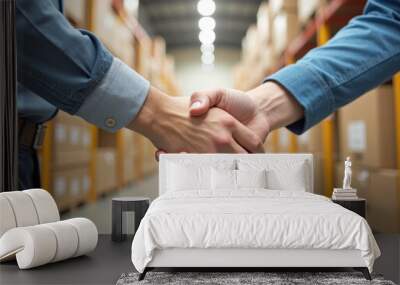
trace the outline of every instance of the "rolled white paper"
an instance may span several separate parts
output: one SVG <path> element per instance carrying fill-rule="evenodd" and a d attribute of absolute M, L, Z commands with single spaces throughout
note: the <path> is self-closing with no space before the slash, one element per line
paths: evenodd
<path fill-rule="evenodd" d="M 56 254 L 57 244 L 56 236 L 52 230 L 46 227 L 39 225 L 35 225 L 37 226 L 22 227 L 15 228 L 8 231 L 0 238 L 0 259 L 5 258 L 9 255 L 16 255 L 17 262 L 20 269 L 27 269 L 45 264 L 51 262 Z"/>
<path fill-rule="evenodd" d="M 97 245 L 98 237 L 98 232 L 95 224 L 91 221 L 85 218 L 72 218 L 74 219 L 65 220 L 64 222 L 68 223 L 75 227 L 77 231 L 78 235 L 78 248 L 74 256 L 74 257 L 82 255 L 94 250 Z"/>
<path fill-rule="evenodd" d="M 60 217 L 58 209 L 55 202 L 50 193 L 42 189 L 30 189 L 22 191 L 30 196 L 35 206 L 39 221 L 39 224 L 49 223 L 59 221 Z"/>
<path fill-rule="evenodd" d="M 15 228 L 16 226 L 16 222 L 13 210 L 8 199 L 3 196 L 0 193 L 0 238 L 6 232 L 10 229 Z"/>
<path fill-rule="evenodd" d="M 39 223 L 38 216 L 34 205 L 32 200 L 29 195 L 23 192 L 19 191 L 14 191 L 10 192 L 5 192 L 1 193 L 2 196 L 8 199 L 13 210 L 15 216 L 16 222 L 17 227 L 22 227 L 36 225 Z"/>
<path fill-rule="evenodd" d="M 51 223 L 40 225 L 41 226 L 46 227 L 52 230 L 56 236 L 57 242 L 57 248 L 56 253 L 51 262 L 55 262 L 59 261 L 73 257 L 78 247 L 78 234 L 75 229 L 72 225 L 63 221 Z"/>

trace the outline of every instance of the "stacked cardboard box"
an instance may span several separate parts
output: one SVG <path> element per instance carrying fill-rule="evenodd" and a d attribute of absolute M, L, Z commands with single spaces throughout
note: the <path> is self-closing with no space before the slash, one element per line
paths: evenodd
<path fill-rule="evenodd" d="M 78 204 L 84 201 L 88 192 L 89 184 L 88 167 L 89 169 L 91 138 L 90 125 L 78 117 L 74 117 L 60 111 L 53 120 L 52 159 L 52 193 L 61 210 L 65 210 Z"/>
<path fill-rule="evenodd" d="M 393 90 L 391 86 L 382 86 L 367 93 L 348 105 L 339 110 L 338 116 L 339 122 L 339 141 L 340 159 L 344 160 L 346 156 L 350 156 L 355 164 L 375 168 L 396 168 L 396 162 L 395 135 L 394 104 Z"/>
<path fill-rule="evenodd" d="M 394 102 L 392 86 L 382 86 L 369 92 L 340 110 L 338 116 L 340 160 L 336 168 L 336 185 L 341 185 L 343 177 L 343 162 L 346 156 L 350 156 L 353 162 L 353 172 L 352 187 L 357 188 L 359 196 L 367 199 L 367 219 L 373 229 L 380 232 L 400 232 L 400 219 L 399 195 L 400 184 L 399 173 L 396 169 L 395 125 L 393 101 Z"/>
<path fill-rule="evenodd" d="M 298 0 L 298 16 L 300 23 L 304 24 L 322 7 L 329 1 L 327 0 Z"/>
<path fill-rule="evenodd" d="M 99 147 L 96 152 L 96 175 L 95 184 L 96 194 L 99 195 L 115 190 L 117 183 L 117 177 L 116 152 L 115 148 L 111 147 Z"/>
<path fill-rule="evenodd" d="M 275 55 L 281 55 L 286 48 L 289 43 L 297 36 L 300 30 L 300 26 L 298 20 L 298 8 L 297 1 L 271 0 L 269 3 L 273 19 L 272 36 L 272 42 Z"/>

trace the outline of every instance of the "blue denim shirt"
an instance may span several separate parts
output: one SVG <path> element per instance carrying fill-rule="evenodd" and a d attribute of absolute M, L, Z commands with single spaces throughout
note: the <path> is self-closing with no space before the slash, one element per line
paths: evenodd
<path fill-rule="evenodd" d="M 87 31 L 76 29 L 70 25 L 62 13 L 62 0 L 16 0 L 17 55 L 17 67 L 18 83 L 24 88 L 19 88 L 18 102 L 19 114 L 37 121 L 48 119 L 55 110 L 54 106 L 72 114 L 76 114 L 90 122 L 106 130 L 113 131 L 123 127 L 131 121 L 139 111 L 145 100 L 149 89 L 149 82 L 112 55 L 94 35 Z M 43 97 L 47 102 L 40 100 L 37 96 Z M 43 116 L 37 116 L 41 112 Z"/>
<path fill-rule="evenodd" d="M 400 68 L 400 0 L 369 0 L 362 15 L 351 20 L 349 24 L 337 33 L 326 45 L 312 50 L 295 64 L 286 67 L 267 78 L 278 83 L 291 93 L 303 107 L 305 112 L 304 118 L 287 127 L 299 135 L 342 106 L 354 100 L 366 92 L 391 78 Z"/>

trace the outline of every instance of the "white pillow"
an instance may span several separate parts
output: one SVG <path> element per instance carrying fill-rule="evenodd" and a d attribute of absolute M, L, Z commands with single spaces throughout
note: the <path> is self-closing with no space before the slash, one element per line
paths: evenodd
<path fill-rule="evenodd" d="M 265 169 L 263 170 L 236 170 L 237 180 L 237 186 L 239 189 L 242 188 L 267 188 L 267 180 L 266 171 Z"/>
<path fill-rule="evenodd" d="M 300 191 L 306 191 L 306 184 L 307 186 L 306 177 L 304 174 L 304 170 L 302 167 L 298 167 L 291 170 L 290 174 L 288 175 L 281 171 L 275 170 L 269 170 L 266 172 L 268 184 L 267 182 L 267 188 L 273 190 L 277 190 Z"/>
<path fill-rule="evenodd" d="M 265 169 L 266 173 L 267 189 L 276 190 L 305 191 L 311 188 L 309 178 L 309 174 L 311 170 L 308 162 L 304 160 L 276 158 L 274 159 L 240 159 L 238 162 L 238 169 L 243 170 L 256 170 Z"/>
<path fill-rule="evenodd" d="M 226 169 L 218 169 L 212 168 L 212 189 L 215 190 L 236 190 L 236 170 Z"/>
<path fill-rule="evenodd" d="M 211 167 L 192 166 L 194 165 L 189 166 L 173 163 L 168 164 L 168 174 L 167 187 L 168 191 L 175 191 L 198 190 L 203 190 L 211 188 Z"/>

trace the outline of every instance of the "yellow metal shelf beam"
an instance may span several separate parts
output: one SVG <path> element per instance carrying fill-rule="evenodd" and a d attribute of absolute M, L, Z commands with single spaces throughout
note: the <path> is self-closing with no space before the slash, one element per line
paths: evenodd
<path fill-rule="evenodd" d="M 52 164 L 51 166 L 52 158 L 52 152 L 53 144 L 52 146 L 53 136 L 53 124 L 51 121 L 46 123 L 46 127 L 47 127 L 42 148 L 40 151 L 41 157 L 41 187 L 44 189 L 48 191 L 52 190 L 52 179 L 51 170 Z"/>
<path fill-rule="evenodd" d="M 394 76 L 393 80 L 394 94 L 395 114 L 395 130 L 396 140 L 397 168 L 400 172 L 400 72 Z M 399 190 L 400 192 L 400 188 L 399 186 Z"/>
<path fill-rule="evenodd" d="M 393 81 L 394 96 L 395 114 L 395 125 L 396 145 L 397 167 L 397 169 L 400 177 L 400 73 L 398 73 L 394 76 Z M 398 193 L 397 192 L 398 202 L 398 206 L 400 209 L 400 181 L 398 181 L 397 189 Z"/>
<path fill-rule="evenodd" d="M 99 131 L 97 127 L 91 125 L 91 157 L 89 165 L 90 184 L 89 193 L 88 198 L 87 196 L 88 201 L 92 202 L 96 201 L 97 197 L 96 186 L 96 173 L 97 153 L 98 141 Z M 86 19 L 87 19 L 86 23 L 86 27 L 89 31 L 93 31 L 94 27 L 94 0 L 86 0 Z"/>
<path fill-rule="evenodd" d="M 324 176 L 325 192 L 324 190 L 326 196 L 331 196 L 334 185 L 334 125 L 333 116 L 330 116 L 322 122 L 322 133 L 323 155 L 323 172 Z M 327 24 L 324 23 L 319 27 L 317 35 L 317 40 L 319 46 L 323 45 L 328 42 L 331 36 L 330 30 Z"/>

